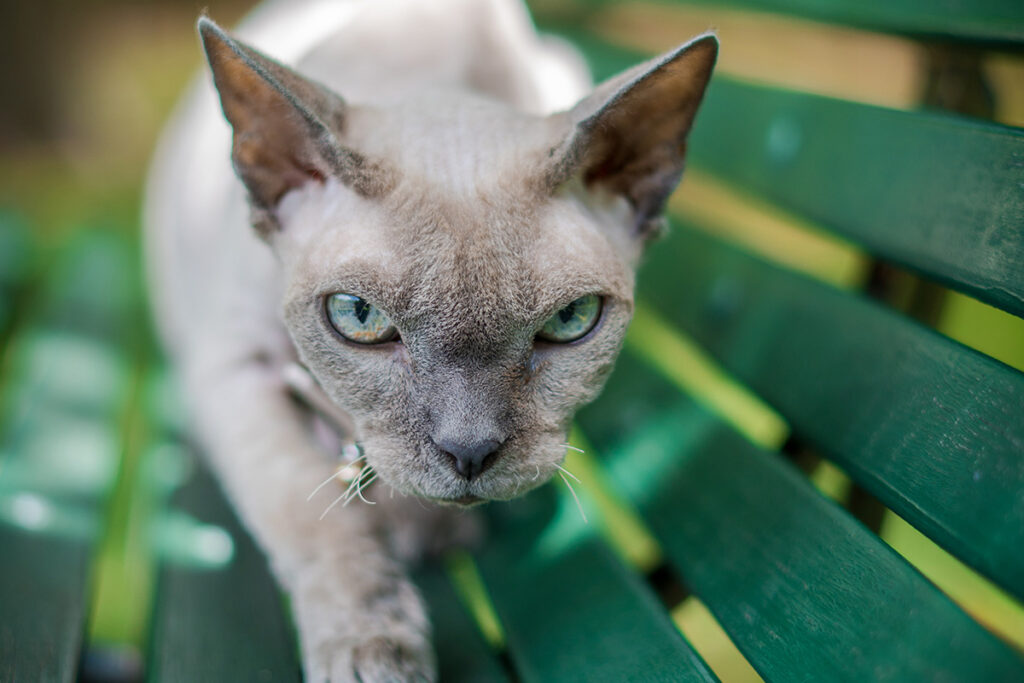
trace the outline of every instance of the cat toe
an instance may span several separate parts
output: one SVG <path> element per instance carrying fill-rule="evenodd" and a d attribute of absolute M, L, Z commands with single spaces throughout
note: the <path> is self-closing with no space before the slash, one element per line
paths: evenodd
<path fill-rule="evenodd" d="M 360 683 L 405 683 L 410 682 L 433 683 L 436 679 L 432 654 L 427 649 L 411 647 L 407 644 L 385 637 L 376 637 L 356 647 L 352 655 L 353 678 Z"/>

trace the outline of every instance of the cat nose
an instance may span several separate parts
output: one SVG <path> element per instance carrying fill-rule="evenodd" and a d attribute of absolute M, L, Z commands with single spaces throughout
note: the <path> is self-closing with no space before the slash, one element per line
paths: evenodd
<path fill-rule="evenodd" d="M 491 439 L 482 439 L 470 442 L 464 442 L 447 439 L 435 440 L 435 445 L 453 459 L 455 468 L 459 475 L 469 481 L 479 475 L 489 467 L 495 459 L 496 452 L 502 442 Z"/>

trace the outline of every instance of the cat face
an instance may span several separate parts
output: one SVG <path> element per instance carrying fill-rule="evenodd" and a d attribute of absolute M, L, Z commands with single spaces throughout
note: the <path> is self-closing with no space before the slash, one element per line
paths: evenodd
<path fill-rule="evenodd" d="M 271 239 L 288 273 L 285 318 L 302 358 L 331 397 L 356 419 L 367 460 L 386 482 L 403 491 L 446 500 L 509 498 L 546 481 L 564 457 L 567 427 L 575 410 L 597 394 L 618 352 L 632 309 L 632 271 L 624 254 L 604 235 L 599 212 L 572 188 L 542 198 L 527 182 L 504 182 L 501 171 L 453 181 L 462 169 L 431 166 L 437 172 L 426 178 L 422 167 L 408 158 L 391 166 L 397 178 L 387 198 L 364 198 L 340 183 L 309 184 L 283 198 L 280 229 Z M 336 292 L 357 296 L 388 316 L 399 336 L 379 344 L 358 344 L 339 335 L 328 315 L 329 298 Z M 590 294 L 601 298 L 598 322 L 578 340 L 563 344 L 537 338 L 544 324 L 574 301 Z M 461 474 L 453 450 L 476 447 L 482 441 L 494 446 L 469 478 Z M 467 158 L 455 155 L 450 163 L 466 165 Z M 383 139 L 401 137 L 397 129 Z"/>
<path fill-rule="evenodd" d="M 249 191 L 256 227 L 279 256 L 285 279 L 284 319 L 300 357 L 332 399 L 354 418 L 366 459 L 385 483 L 405 493 L 461 504 L 513 497 L 547 481 L 565 455 L 568 426 L 576 410 L 598 394 L 619 350 L 633 307 L 633 266 L 681 172 L 684 139 L 709 76 L 715 52 L 714 38 L 693 42 L 676 53 L 606 83 L 571 111 L 543 118 L 520 113 L 500 103 L 466 96 L 424 97 L 383 109 L 351 105 L 234 41 L 210 24 L 202 32 L 224 109 L 235 130 L 234 164 Z"/>

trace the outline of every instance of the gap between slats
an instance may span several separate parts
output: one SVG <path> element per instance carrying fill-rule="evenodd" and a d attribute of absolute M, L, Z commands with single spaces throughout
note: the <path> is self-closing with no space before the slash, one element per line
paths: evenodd
<path fill-rule="evenodd" d="M 870 257 L 855 245 L 828 233 L 811 223 L 765 201 L 756 198 L 706 172 L 689 170 L 680 188 L 670 199 L 669 210 L 694 227 L 773 263 L 842 289 L 856 290 L 868 284 Z M 886 263 L 885 267 L 893 281 L 890 293 L 881 300 L 888 306 L 907 314 L 914 293 L 927 287 L 929 295 L 940 302 L 936 316 L 914 316 L 922 323 L 959 342 L 1024 372 L 1024 320 L 976 299 L 938 284 L 897 266 Z M 656 243 L 649 248 L 656 251 L 660 246 Z"/>
<path fill-rule="evenodd" d="M 925 89 L 928 56 L 924 42 L 882 33 L 765 12 L 708 6 L 685 6 L 643 2 L 615 3 L 593 13 L 586 21 L 587 28 L 615 45 L 648 53 L 669 50 L 695 34 L 714 28 L 724 44 L 717 69 L 738 79 L 898 109 L 916 108 Z M 1024 77 L 1024 56 L 994 49 L 982 56 L 982 69 L 998 96 L 994 120 L 1009 125 L 1024 126 L 1024 99 L 1018 85 Z M 787 45 L 785 50 L 772 49 L 776 45 Z"/>
<path fill-rule="evenodd" d="M 659 318 L 656 313 L 640 306 L 637 311 L 641 326 L 635 333 L 638 339 L 659 340 L 661 343 L 633 343 L 632 336 L 628 340 L 629 347 L 688 394 L 712 410 L 753 442 L 770 449 L 778 449 L 787 431 L 784 420 L 704 353 L 697 344 Z M 938 585 L 969 613 L 1004 640 L 1024 651 L 1024 608 L 986 578 L 968 567 L 911 527 L 894 513 L 886 508 L 880 537 Z M 822 492 L 845 505 L 848 501 L 850 481 L 843 471 L 828 461 L 821 461 L 812 471 L 809 478 Z M 715 397 L 718 391 L 705 377 L 718 377 L 744 398 L 737 403 Z M 756 438 L 759 430 L 750 427 L 764 419 L 776 422 L 780 430 L 770 439 Z M 593 479 L 599 483 L 607 473 Z"/>

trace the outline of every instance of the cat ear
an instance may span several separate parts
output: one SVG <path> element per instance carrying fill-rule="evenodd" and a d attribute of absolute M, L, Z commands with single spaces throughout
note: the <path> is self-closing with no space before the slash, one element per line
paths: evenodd
<path fill-rule="evenodd" d="M 256 226 L 265 228 L 266 219 L 277 228 L 274 210 L 283 194 L 310 181 L 322 181 L 328 176 L 336 177 L 363 195 L 379 194 L 383 183 L 382 172 L 359 155 L 339 144 L 334 133 L 343 127 L 346 105 L 340 97 L 231 37 L 213 21 L 204 16 L 199 19 L 197 26 L 208 60 L 224 114 L 233 128 L 232 160 L 236 171 L 248 190 Z"/>
<path fill-rule="evenodd" d="M 589 187 L 601 187 L 627 199 L 634 210 L 633 237 L 647 239 L 658 231 L 665 202 L 680 180 L 683 171 L 686 140 L 713 69 L 718 51 L 718 40 L 712 33 L 697 37 L 673 51 L 640 65 L 603 83 L 567 113 L 574 128 L 554 154 L 556 160 L 547 175 L 548 186 L 554 188 L 577 176 Z"/>

